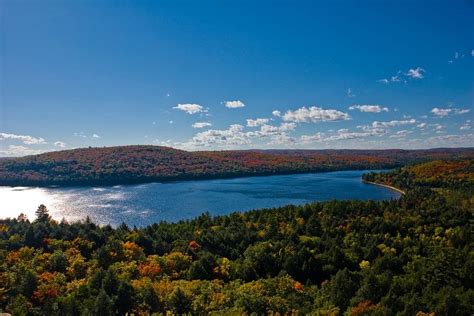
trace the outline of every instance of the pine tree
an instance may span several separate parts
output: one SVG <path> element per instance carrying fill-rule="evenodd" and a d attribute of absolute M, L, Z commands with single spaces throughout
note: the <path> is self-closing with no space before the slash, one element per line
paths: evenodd
<path fill-rule="evenodd" d="M 111 316 L 115 314 L 113 303 L 111 299 L 106 293 L 103 289 L 102 289 L 97 297 L 95 301 L 94 308 L 94 315 L 107 316 Z"/>
<path fill-rule="evenodd" d="M 41 204 L 36 211 L 35 214 L 37 218 L 37 221 L 42 222 L 47 222 L 51 219 L 50 218 L 49 212 L 47 208 L 44 204 Z"/>

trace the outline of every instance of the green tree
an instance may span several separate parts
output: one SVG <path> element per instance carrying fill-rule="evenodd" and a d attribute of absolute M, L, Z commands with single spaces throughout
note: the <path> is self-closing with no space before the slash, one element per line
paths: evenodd
<path fill-rule="evenodd" d="M 120 284 L 117 291 L 116 304 L 115 304 L 119 314 L 121 315 L 125 315 L 125 314 L 133 309 L 135 300 L 135 294 L 134 289 L 129 283 L 125 282 L 120 282 Z"/>
<path fill-rule="evenodd" d="M 36 220 L 39 222 L 47 222 L 51 219 L 50 218 L 49 212 L 47 208 L 44 204 L 41 204 L 37 209 L 35 213 L 36 216 Z"/>
<path fill-rule="evenodd" d="M 93 310 L 93 314 L 99 316 L 111 316 L 115 314 L 114 310 L 114 306 L 112 301 L 111 299 L 103 289 L 102 289 L 96 299 L 95 302 Z"/>
<path fill-rule="evenodd" d="M 9 309 L 12 313 L 12 315 L 19 316 L 24 316 L 28 315 L 30 303 L 26 297 L 20 294 L 13 299 L 13 301 L 9 307 Z"/>
<path fill-rule="evenodd" d="M 213 277 L 213 269 L 216 265 L 216 262 L 214 256 L 207 252 L 204 252 L 200 257 L 200 258 L 192 263 L 189 270 L 189 275 L 191 279 L 211 280 Z"/>
<path fill-rule="evenodd" d="M 147 286 L 143 291 L 143 302 L 145 306 L 145 308 L 152 312 L 162 312 L 163 310 L 163 305 L 161 301 L 157 295 L 156 294 L 154 290 L 151 286 Z"/>
<path fill-rule="evenodd" d="M 102 287 L 105 291 L 107 294 L 111 296 L 116 294 L 119 287 L 119 280 L 115 272 L 111 269 L 109 269 L 106 273 L 104 278 L 102 281 Z"/>
<path fill-rule="evenodd" d="M 172 311 L 178 315 L 191 312 L 192 310 L 192 299 L 183 291 L 178 287 L 172 293 L 169 299 L 169 306 Z"/>
<path fill-rule="evenodd" d="M 24 241 L 26 246 L 33 247 L 38 246 L 38 240 L 35 235 L 35 230 L 34 232 L 33 226 L 29 226 L 27 230 L 24 235 Z"/>
<path fill-rule="evenodd" d="M 18 291 L 25 296 L 29 298 L 31 298 L 33 294 L 37 287 L 37 277 L 36 273 L 31 270 L 28 269 L 20 272 L 19 273 Z"/>
<path fill-rule="evenodd" d="M 68 265 L 68 261 L 66 257 L 62 251 L 55 251 L 51 257 L 50 260 L 51 269 L 54 271 L 60 272 L 64 273 L 65 272 Z"/>
<path fill-rule="evenodd" d="M 339 270 L 331 280 L 331 284 L 330 297 L 334 305 L 340 307 L 342 311 L 345 311 L 347 308 L 351 299 L 358 288 L 358 284 L 354 275 L 346 268 L 342 269 L 344 270 Z"/>

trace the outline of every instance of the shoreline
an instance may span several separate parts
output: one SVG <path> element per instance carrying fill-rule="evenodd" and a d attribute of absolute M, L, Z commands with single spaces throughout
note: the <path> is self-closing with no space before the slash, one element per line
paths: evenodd
<path fill-rule="evenodd" d="M 126 181 L 84 181 L 64 183 L 51 183 L 47 184 L 43 183 L 30 183 L 26 182 L 2 183 L 0 178 L 0 187 L 7 187 L 16 188 L 20 187 L 33 188 L 56 188 L 101 187 L 111 187 L 121 185 L 126 186 L 147 184 L 156 183 L 168 183 L 194 181 L 219 180 L 247 178 L 277 176 L 309 174 L 314 174 L 338 172 L 363 171 L 388 171 L 394 168 L 375 168 L 371 169 L 357 168 L 342 168 L 331 170 L 332 169 L 307 170 L 294 171 L 268 172 L 254 172 L 235 174 L 226 174 L 202 176 L 179 176 L 171 177 L 153 178 L 133 179 Z"/>
<path fill-rule="evenodd" d="M 384 187 L 390 189 L 399 193 L 402 195 L 405 195 L 405 191 L 399 189 L 395 187 L 387 185 L 374 182 L 363 180 L 361 180 L 365 183 L 378 186 Z"/>

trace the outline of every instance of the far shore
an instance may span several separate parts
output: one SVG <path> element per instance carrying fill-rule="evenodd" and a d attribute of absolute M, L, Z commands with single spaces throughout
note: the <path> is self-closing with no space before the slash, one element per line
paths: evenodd
<path fill-rule="evenodd" d="M 326 173 L 352 171 L 379 171 L 392 170 L 389 168 L 367 168 L 341 168 L 329 169 L 303 170 L 289 170 L 266 172 L 248 172 L 220 174 L 202 175 L 197 176 L 193 175 L 184 175 L 165 177 L 157 177 L 126 179 L 102 180 L 90 180 L 63 182 L 40 181 L 40 182 L 32 181 L 19 181 L 3 182 L 0 177 L 0 187 L 10 187 L 14 188 L 21 187 L 55 188 L 78 187 L 110 187 L 120 185 L 137 185 L 153 183 L 168 183 L 188 181 L 216 180 L 245 178 L 256 177 L 279 176 L 305 174 Z"/>
<path fill-rule="evenodd" d="M 374 182 L 368 181 L 363 180 L 364 183 L 375 185 L 387 188 L 397 192 L 403 195 L 405 194 L 405 191 L 403 191 L 395 187 L 387 185 Z"/>

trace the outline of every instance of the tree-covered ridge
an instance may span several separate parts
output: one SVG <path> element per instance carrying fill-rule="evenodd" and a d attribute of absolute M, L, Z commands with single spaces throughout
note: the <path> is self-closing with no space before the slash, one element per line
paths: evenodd
<path fill-rule="evenodd" d="M 459 193 L 462 192 L 472 195 L 474 186 L 474 159 L 459 159 L 455 160 L 436 160 L 404 167 L 394 171 L 385 173 L 370 173 L 364 175 L 364 180 L 388 185 L 404 189 L 408 189 L 421 186 L 438 189 L 438 191 L 455 190 Z"/>
<path fill-rule="evenodd" d="M 429 159 L 474 158 L 474 148 L 453 149 L 415 150 L 411 151 L 401 150 L 310 150 L 224 151 L 189 152 L 166 147 L 154 146 L 121 146 L 119 147 L 89 148 L 60 151 L 18 158 L 0 159 L 0 185 L 33 185 L 37 186 L 56 185 L 84 185 L 138 183 L 157 181 L 213 178 L 323 171 L 365 169 L 377 169 L 398 167 L 406 163 L 425 161 Z"/>
<path fill-rule="evenodd" d="M 128 312 L 144 315 L 164 312 L 201 314 L 216 313 L 290 313 L 321 315 L 422 315 L 430 313 L 437 315 L 471 315 L 474 309 L 474 260 L 472 235 L 472 196 L 461 194 L 452 199 L 449 195 L 465 191 L 466 187 L 452 187 L 449 181 L 443 184 L 438 181 L 435 189 L 425 185 L 411 185 L 399 200 L 383 201 L 331 201 L 211 217 L 207 213 L 193 220 L 174 223 L 157 223 L 142 229 L 130 228 L 125 225 L 115 228 L 98 226 L 87 220 L 79 223 L 56 222 L 50 218 L 45 207 L 38 208 L 37 219 L 31 222 L 24 218 L 0 220 L 0 309 L 19 315 L 123 315 Z M 412 170 L 424 169 L 421 165 L 408 168 Z M 443 185 L 450 190 L 440 192 Z M 403 169 L 391 175 L 403 174 Z"/>

